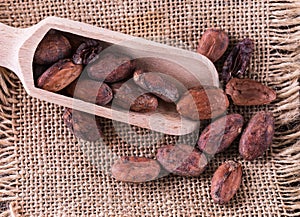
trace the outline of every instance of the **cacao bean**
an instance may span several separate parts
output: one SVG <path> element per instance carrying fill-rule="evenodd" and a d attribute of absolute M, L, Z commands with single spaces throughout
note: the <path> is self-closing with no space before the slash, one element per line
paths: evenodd
<path fill-rule="evenodd" d="M 250 63 L 250 61 L 254 48 L 254 44 L 252 40 L 248 38 L 245 38 L 245 39 L 241 41 L 236 45 L 228 56 L 224 64 L 222 71 L 222 76 L 225 83 L 227 83 L 231 78 L 232 77 L 240 77 L 245 74 L 245 72 L 248 67 Z"/>
<path fill-rule="evenodd" d="M 239 145 L 239 152 L 241 156 L 245 159 L 250 161 L 262 156 L 265 151 L 271 146 L 274 134 L 274 122 L 275 122 L 272 112 L 260 111 L 253 116 L 250 120 L 248 124 L 241 137 Z"/>
<path fill-rule="evenodd" d="M 142 88 L 150 92 L 167 102 L 175 102 L 178 100 L 179 96 L 179 92 L 175 83 L 176 81 L 169 76 L 154 72 L 144 72 L 140 69 L 139 69 L 134 72 L 134 74 L 133 78 L 136 84 Z"/>
<path fill-rule="evenodd" d="M 206 153 L 211 155 L 216 154 L 221 152 L 231 145 L 231 144 L 240 133 L 241 133 L 244 121 L 243 117 L 241 115 L 237 114 L 231 114 L 222 117 L 216 120 L 206 127 L 201 134 L 198 141 L 198 145 L 199 149 Z"/>
<path fill-rule="evenodd" d="M 213 87 L 198 87 L 190 89 L 185 93 L 183 95 L 180 99 L 177 104 L 177 111 L 183 116 L 189 118 L 193 120 L 200 120 L 211 119 L 216 117 L 224 113 L 228 107 L 229 103 L 228 99 L 223 90 Z"/>
<path fill-rule="evenodd" d="M 215 171 L 211 183 L 211 195 L 215 203 L 222 204 L 228 203 L 231 199 L 236 193 L 240 186 L 242 178 L 242 169 L 241 164 L 238 163 L 233 161 L 228 161 L 224 163 Z"/>
<path fill-rule="evenodd" d="M 94 103 L 98 105 L 105 105 L 109 103 L 112 99 L 113 98 L 113 94 L 111 89 L 107 84 L 88 79 L 81 79 L 79 80 L 74 82 L 66 88 L 66 92 L 71 96 L 82 100 L 88 102 Z"/>
<path fill-rule="evenodd" d="M 75 65 L 72 61 L 68 59 L 64 59 L 59 61 L 46 70 L 38 79 L 37 81 L 37 85 L 38 87 L 52 92 L 56 92 L 61 90 L 67 86 L 75 80 L 81 73 L 83 68 L 82 65 Z"/>
<path fill-rule="evenodd" d="M 98 121 L 97 122 L 97 118 L 93 115 L 79 111 L 68 108 L 66 108 L 63 115 L 63 119 L 65 124 L 69 129 L 75 136 L 75 137 L 88 141 L 94 141 L 99 140 L 102 136 L 103 135 Z"/>
<path fill-rule="evenodd" d="M 114 163 L 111 169 L 112 174 L 115 179 L 119 181 L 128 182 L 140 183 L 154 180 L 159 177 L 159 176 L 161 169 L 159 163 L 155 160 L 143 157 L 123 157 Z"/>
<path fill-rule="evenodd" d="M 226 88 L 226 93 L 231 96 L 232 99 L 234 104 L 237 105 L 247 106 L 254 105 L 261 105 L 268 104 L 275 100 L 276 98 L 276 92 L 268 87 L 256 81 L 249 79 L 243 79 L 233 78 L 227 83 Z"/>
<path fill-rule="evenodd" d="M 169 145 L 159 148 L 156 155 L 157 159 L 164 168 L 168 171 L 174 174 L 182 176 L 190 176 L 195 177 L 200 175 L 205 169 L 208 163 L 205 155 L 201 153 L 196 151 L 192 146 L 181 144 L 175 146 L 173 145 Z"/>
<path fill-rule="evenodd" d="M 72 59 L 75 64 L 82 64 L 86 65 L 90 63 L 100 52 L 102 49 L 98 41 L 94 40 L 87 40 L 78 47 Z"/>
<path fill-rule="evenodd" d="M 36 50 L 34 57 L 34 63 L 42 65 L 52 64 L 56 62 L 61 59 L 64 59 L 70 56 L 72 48 L 71 47 L 70 43 L 67 38 L 62 35 L 62 34 L 55 30 L 50 30 L 46 35 L 39 44 Z"/>
<path fill-rule="evenodd" d="M 198 43 L 197 52 L 209 58 L 212 62 L 216 62 L 225 52 L 227 48 L 229 43 L 229 39 L 227 33 L 219 29 L 209 29 L 204 32 L 204 33 Z"/>
<path fill-rule="evenodd" d="M 104 81 L 110 83 L 111 83 L 123 80 L 131 76 L 135 67 L 135 62 L 128 56 L 126 56 L 121 54 L 105 53 L 107 54 L 100 55 L 88 65 L 86 67 L 87 72 L 90 78 L 99 81 Z"/>
<path fill-rule="evenodd" d="M 149 93 L 143 93 L 146 91 L 144 91 L 135 84 L 132 80 L 127 80 L 129 81 L 123 82 L 115 83 L 111 85 L 114 95 L 113 104 L 115 104 L 125 109 L 134 111 L 139 112 L 150 112 L 155 111 L 158 105 L 158 101 L 156 97 L 153 95 Z"/>

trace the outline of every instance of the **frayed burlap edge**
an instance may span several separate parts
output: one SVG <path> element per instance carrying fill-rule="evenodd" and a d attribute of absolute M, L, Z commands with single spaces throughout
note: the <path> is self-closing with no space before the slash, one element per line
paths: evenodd
<path fill-rule="evenodd" d="M 0 118 L 1 116 L 0 123 L 0 217 L 13 216 L 19 216 L 20 211 L 21 209 L 18 202 L 18 187 L 19 173 L 17 151 L 15 144 L 15 132 L 13 128 L 13 104 L 17 102 L 16 98 L 17 94 L 16 88 L 18 87 L 18 79 L 14 73 L 10 72 L 5 69 L 0 67 Z M 5 7 L 4 3 L 1 3 L 0 8 L 1 11 L 4 11 Z M 3 13 L 0 14 L 1 20 L 7 19 Z"/>
<path fill-rule="evenodd" d="M 300 87 L 299 83 L 300 79 L 300 2 L 297 0 L 289 0 L 284 3 L 282 1 L 270 0 L 270 12 L 271 10 L 270 21 L 270 60 L 269 77 L 277 92 L 278 100 L 274 107 L 274 114 L 280 122 L 277 125 L 275 140 L 272 149 L 273 160 L 277 175 L 277 185 L 281 199 L 284 204 L 282 208 L 286 210 L 287 216 L 300 216 L 300 139 L 300 99 L 299 93 Z"/>
<path fill-rule="evenodd" d="M 18 82 L 17 83 L 17 78 L 13 73 L 8 71 L 5 69 L 0 67 L 0 111 L 1 115 L 0 124 L 0 206 L 1 208 L 0 217 L 13 216 L 19 216 L 20 211 L 20 207 L 18 201 L 18 183 L 19 175 L 18 161 L 17 150 L 15 144 L 15 133 L 13 121 L 13 103 L 17 103 L 16 97 L 17 93 L 16 90 Z"/>

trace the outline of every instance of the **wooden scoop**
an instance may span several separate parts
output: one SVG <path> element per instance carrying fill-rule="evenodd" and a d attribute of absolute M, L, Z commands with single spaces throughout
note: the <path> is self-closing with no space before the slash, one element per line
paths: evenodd
<path fill-rule="evenodd" d="M 168 134 L 177 135 L 184 135 L 192 132 L 199 127 L 199 122 L 189 120 L 182 117 L 176 112 L 175 106 L 161 104 L 155 113 L 139 113 L 117 109 L 112 109 L 109 107 L 100 106 L 51 92 L 35 87 L 33 77 L 33 67 L 32 65 L 34 54 L 38 45 L 48 31 L 53 29 L 103 41 L 120 47 L 130 55 L 141 59 L 143 65 L 150 71 L 154 71 L 167 74 L 173 77 L 183 84 L 187 89 L 194 86 L 204 85 L 219 86 L 218 74 L 212 62 L 205 57 L 197 53 L 184 50 L 124 34 L 78 22 L 55 17 L 49 17 L 34 26 L 24 29 L 18 29 L 10 27 L 0 23 L 0 45 L 1 49 L 0 56 L 0 65 L 12 70 L 19 78 L 28 94 L 34 97 L 63 106 L 72 108 L 114 120 L 128 123 L 134 125 Z"/>

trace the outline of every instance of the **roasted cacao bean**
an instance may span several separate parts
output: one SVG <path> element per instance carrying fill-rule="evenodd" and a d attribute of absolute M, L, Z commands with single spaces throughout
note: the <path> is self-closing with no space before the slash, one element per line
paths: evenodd
<path fill-rule="evenodd" d="M 81 44 L 77 49 L 74 55 L 73 56 L 73 62 L 76 64 L 82 64 L 86 65 L 88 64 L 101 52 L 102 48 L 97 40 L 87 40 L 87 41 Z"/>
<path fill-rule="evenodd" d="M 93 115 L 79 111 L 68 108 L 66 108 L 63 115 L 63 119 L 65 124 L 69 129 L 75 136 L 75 137 L 88 141 L 94 141 L 99 140 L 102 136 L 103 135 L 98 121 L 97 119 L 98 118 Z"/>
<path fill-rule="evenodd" d="M 88 79 L 81 79 L 79 80 L 74 82 L 66 88 L 66 92 L 67 92 L 69 96 L 80 99 L 84 101 L 94 103 L 98 105 L 105 105 L 109 103 L 112 99 L 113 98 L 113 94 L 111 89 L 107 84 Z"/>
<path fill-rule="evenodd" d="M 167 102 L 175 102 L 178 100 L 179 96 L 179 92 L 175 83 L 175 79 L 174 79 L 169 76 L 161 74 L 163 73 L 148 72 L 144 72 L 140 69 L 139 69 L 134 72 L 134 74 L 133 78 L 136 84 L 142 88 L 150 92 Z"/>
<path fill-rule="evenodd" d="M 231 199 L 236 193 L 240 186 L 242 178 L 242 169 L 241 164 L 238 163 L 233 161 L 228 161 L 224 163 L 215 171 L 211 183 L 211 195 L 215 203 L 222 204 L 224 204 L 230 201 Z"/>
<path fill-rule="evenodd" d="M 195 177 L 200 175 L 205 169 L 208 163 L 206 158 L 204 154 L 196 151 L 192 146 L 181 144 L 175 146 L 173 145 L 169 145 L 159 148 L 156 155 L 157 159 L 164 168 L 168 171 L 174 174 L 182 176 L 188 176 Z"/>
<path fill-rule="evenodd" d="M 135 67 L 135 62 L 128 56 L 126 56 L 121 54 L 105 53 L 107 54 L 100 55 L 95 59 L 88 65 L 87 65 L 86 69 L 89 76 L 91 78 L 98 81 L 104 81 L 110 83 L 111 83 L 123 80 L 131 76 Z"/>
<path fill-rule="evenodd" d="M 198 141 L 198 145 L 199 149 L 206 153 L 211 155 L 219 153 L 223 151 L 230 146 L 237 136 L 241 133 L 244 121 L 244 119 L 241 115 L 237 114 L 231 114 L 222 117 L 216 120 L 206 127 L 202 132 L 200 136 Z"/>
<path fill-rule="evenodd" d="M 52 92 L 56 92 L 61 90 L 67 86 L 75 80 L 81 73 L 83 68 L 82 65 L 75 65 L 72 61 L 68 59 L 64 59 L 59 61 L 46 70 L 38 79 L 37 81 L 37 85 L 38 87 Z"/>
<path fill-rule="evenodd" d="M 227 33 L 219 29 L 209 29 L 204 32 L 204 33 L 198 43 L 197 52 L 209 58 L 212 62 L 216 62 L 225 52 L 227 48 L 229 43 L 229 39 Z"/>
<path fill-rule="evenodd" d="M 128 182 L 140 183 L 154 180 L 158 178 L 161 170 L 159 163 L 155 160 L 143 157 L 123 157 L 114 163 L 111 169 L 112 174 L 115 179 L 119 181 Z"/>
<path fill-rule="evenodd" d="M 248 38 L 245 38 L 245 39 L 241 41 L 236 45 L 228 56 L 224 64 L 222 71 L 222 76 L 225 83 L 227 83 L 231 78 L 232 77 L 239 77 L 244 74 L 250 63 L 250 59 L 251 59 L 254 48 L 254 44 L 252 40 Z"/>
<path fill-rule="evenodd" d="M 190 89 L 185 93 L 183 95 L 180 99 L 177 104 L 177 111 L 183 116 L 189 118 L 193 120 L 198 120 L 211 119 L 216 117 L 224 113 L 229 106 L 229 102 L 227 97 L 222 89 L 211 87 L 198 87 Z"/>
<path fill-rule="evenodd" d="M 134 111 L 139 112 L 148 112 L 155 111 L 158 105 L 158 101 L 156 97 L 153 95 L 149 93 L 147 93 L 137 86 L 132 80 L 127 80 L 129 81 L 123 82 L 115 83 L 111 85 L 114 95 L 113 104 L 115 104 L 125 109 Z"/>
<path fill-rule="evenodd" d="M 253 116 L 250 120 L 248 124 L 241 137 L 239 145 L 239 152 L 242 157 L 246 160 L 250 161 L 262 156 L 265 151 L 271 146 L 274 134 L 274 118 L 272 112 L 260 111 Z"/>
<path fill-rule="evenodd" d="M 249 79 L 243 79 L 233 78 L 227 83 L 226 88 L 226 93 L 231 96 L 232 99 L 234 104 L 237 105 L 247 106 L 254 105 L 261 105 L 268 104 L 275 100 L 276 98 L 276 92 L 268 87 L 256 81 Z"/>
<path fill-rule="evenodd" d="M 34 63 L 42 65 L 47 65 L 52 64 L 58 61 L 59 60 L 64 59 L 70 56 L 71 52 L 71 47 L 70 43 L 67 38 L 63 36 L 63 35 L 55 30 L 50 30 L 46 35 L 39 44 L 36 50 L 34 57 Z"/>

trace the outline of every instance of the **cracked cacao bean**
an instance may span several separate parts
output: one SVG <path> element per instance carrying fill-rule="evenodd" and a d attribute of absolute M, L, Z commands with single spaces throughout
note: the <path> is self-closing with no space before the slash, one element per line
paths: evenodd
<path fill-rule="evenodd" d="M 177 104 L 177 111 L 183 116 L 189 118 L 193 120 L 200 120 L 211 119 L 216 117 L 224 113 L 229 106 L 229 102 L 227 97 L 223 90 L 215 87 L 198 87 L 190 89 L 185 93 L 183 95 L 180 99 Z"/>
<path fill-rule="evenodd" d="M 154 180 L 158 178 L 161 170 L 159 163 L 155 160 L 143 157 L 135 157 L 129 156 L 131 157 L 122 157 L 112 165 L 111 171 L 112 175 L 116 180 L 126 182 L 140 183 Z"/>
<path fill-rule="evenodd" d="M 229 43 L 229 39 L 227 33 L 219 29 L 209 29 L 204 32 L 204 33 L 198 43 L 197 52 L 209 58 L 212 62 L 216 62 L 225 52 L 227 48 Z"/>
<path fill-rule="evenodd" d="M 155 111 L 158 105 L 158 101 L 156 97 L 153 95 L 149 93 L 147 93 L 137 86 L 132 80 L 127 80 L 129 81 L 123 82 L 115 83 L 111 85 L 114 95 L 113 104 L 115 104 L 125 109 L 134 111 L 139 112 L 150 112 Z"/>
<path fill-rule="evenodd" d="M 216 120 L 206 127 L 202 132 L 200 136 L 198 141 L 198 145 L 199 149 L 206 153 L 211 155 L 219 153 L 223 151 L 231 145 L 231 144 L 241 132 L 244 123 L 244 119 L 241 115 L 237 114 L 231 114 L 222 117 Z"/>
<path fill-rule="evenodd" d="M 206 158 L 204 154 L 196 151 L 194 147 L 188 145 L 180 144 L 175 146 L 173 145 L 169 145 L 159 148 L 156 155 L 157 159 L 164 168 L 168 171 L 174 174 L 182 176 L 188 176 L 195 177 L 200 175 L 205 169 L 208 163 Z"/>
<path fill-rule="evenodd" d="M 255 159 L 263 155 L 266 150 L 271 146 L 274 134 L 274 118 L 272 112 L 260 111 L 253 116 L 250 120 L 248 124 L 241 137 L 239 145 L 239 152 L 241 156 L 245 159 L 250 161 Z"/>
<path fill-rule="evenodd" d="M 111 83 L 123 80 L 131 76 L 132 76 L 134 68 L 135 68 L 135 62 L 128 56 L 126 56 L 121 54 L 105 53 L 107 54 L 100 55 L 88 65 L 87 65 L 86 69 L 88 74 L 90 78 L 99 81 L 104 81 L 110 83 Z"/>
<path fill-rule="evenodd" d="M 236 45 L 228 56 L 225 62 L 222 71 L 222 76 L 225 83 L 227 83 L 231 78 L 232 77 L 239 77 L 242 75 L 244 75 L 250 63 L 250 59 L 251 59 L 254 48 L 254 44 L 252 40 L 248 38 L 245 38 L 245 39 L 241 41 Z"/>
<path fill-rule="evenodd" d="M 65 124 L 69 129 L 75 136 L 75 137 L 88 141 L 94 141 L 99 140 L 102 136 L 103 135 L 98 121 L 97 122 L 97 117 L 94 116 L 94 115 L 79 111 L 68 108 L 66 108 L 63 115 L 63 119 Z"/>
<path fill-rule="evenodd" d="M 71 47 L 70 43 L 66 37 L 65 37 L 60 33 L 55 30 L 50 30 L 46 35 L 39 44 L 36 50 L 34 57 L 34 63 L 42 65 L 52 64 L 56 62 L 61 59 L 64 59 L 70 56 L 72 48 Z"/>
<path fill-rule="evenodd" d="M 140 69 L 139 69 L 134 72 L 134 74 L 133 78 L 136 84 L 142 88 L 152 93 L 160 98 L 165 101 L 170 103 L 175 102 L 178 100 L 179 96 L 179 92 L 175 83 L 175 79 L 161 73 L 151 72 L 144 72 Z"/>
<path fill-rule="evenodd" d="M 75 98 L 80 99 L 84 101 L 94 103 L 98 105 L 105 105 L 109 103 L 112 99 L 113 98 L 113 94 L 111 89 L 107 84 L 88 79 L 81 79 L 79 80 L 74 82 L 66 88 L 66 90 L 67 94 Z"/>
<path fill-rule="evenodd" d="M 72 59 L 75 64 L 82 64 L 86 65 L 88 64 L 101 52 L 102 48 L 97 40 L 87 40 L 78 47 Z"/>
<path fill-rule="evenodd" d="M 56 92 L 61 90 L 77 79 L 81 73 L 83 68 L 82 65 L 75 65 L 72 61 L 68 59 L 64 59 L 59 61 L 46 70 L 38 79 L 37 81 L 37 85 L 38 87 L 52 92 Z"/>
<path fill-rule="evenodd" d="M 249 79 L 243 79 L 233 78 L 227 83 L 226 88 L 226 93 L 231 96 L 232 99 L 234 104 L 237 105 L 247 106 L 254 105 L 261 105 L 268 104 L 275 100 L 276 98 L 276 92 L 268 87 L 256 81 Z"/>
<path fill-rule="evenodd" d="M 241 184 L 242 176 L 242 169 L 241 164 L 234 161 L 228 161 L 224 163 L 215 171 L 211 183 L 211 195 L 215 203 L 222 204 L 228 203 L 231 199 L 235 195 Z"/>

